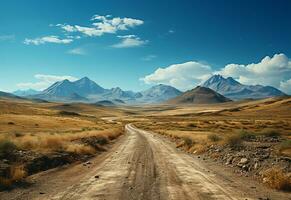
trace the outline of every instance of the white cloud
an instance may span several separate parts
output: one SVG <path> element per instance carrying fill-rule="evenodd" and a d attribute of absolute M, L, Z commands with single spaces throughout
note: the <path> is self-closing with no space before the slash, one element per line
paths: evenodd
<path fill-rule="evenodd" d="M 291 62 L 286 55 L 282 54 L 276 54 L 272 57 L 267 56 L 258 63 L 254 63 L 245 65 L 235 64 L 229 64 L 217 72 L 225 76 L 230 76 L 236 79 L 240 82 L 244 84 L 253 85 L 259 84 L 263 85 L 267 85 L 276 87 L 288 93 L 288 85 L 291 78 Z"/>
<path fill-rule="evenodd" d="M 66 53 L 77 55 L 86 55 L 86 51 L 82 48 L 75 48 L 70 50 Z"/>
<path fill-rule="evenodd" d="M 280 84 L 280 88 L 285 92 L 288 94 L 291 94 L 291 79 L 290 79 L 286 81 L 281 81 Z"/>
<path fill-rule="evenodd" d="M 159 84 L 159 83 L 171 85 L 178 88 L 183 90 L 186 89 L 190 89 L 204 81 L 212 75 L 212 70 L 210 66 L 198 62 L 192 61 L 184 63 L 171 65 L 167 67 L 163 68 L 159 68 L 153 73 L 142 78 L 140 79 L 143 81 L 148 84 Z"/>
<path fill-rule="evenodd" d="M 181 89 L 189 89 L 203 82 L 213 74 L 220 74 L 226 77 L 232 77 L 242 83 L 248 85 L 256 85 L 258 84 L 267 86 L 272 86 L 277 88 L 288 94 L 291 94 L 291 61 L 286 55 L 282 54 L 276 54 L 272 57 L 267 56 L 259 62 L 245 65 L 233 64 L 229 64 L 217 71 L 212 70 L 210 66 L 198 62 L 192 61 L 180 64 L 171 65 L 167 67 L 163 68 L 159 68 L 151 74 L 141 78 L 145 83 L 150 84 L 154 84 L 161 83 L 168 84 Z"/>
<path fill-rule="evenodd" d="M 54 83 L 58 81 L 61 81 L 67 79 L 71 81 L 74 81 L 78 79 L 72 76 L 61 76 L 51 75 L 37 74 L 33 76 L 35 77 L 34 78 L 38 80 L 37 82 L 33 82 L 19 83 L 17 85 L 18 88 L 23 89 L 28 89 L 43 90 L 45 89 Z"/>
<path fill-rule="evenodd" d="M 171 29 L 167 32 L 170 34 L 176 33 L 175 32 L 175 31 Z"/>
<path fill-rule="evenodd" d="M 10 41 L 15 39 L 15 35 L 0 35 L 0 41 Z"/>
<path fill-rule="evenodd" d="M 124 36 L 119 36 L 117 37 L 121 39 L 121 42 L 116 44 L 112 45 L 112 47 L 117 48 L 125 48 L 136 47 L 144 45 L 148 43 L 148 41 L 147 40 L 143 40 L 138 37 L 134 35 L 126 35 Z"/>
<path fill-rule="evenodd" d="M 44 36 L 44 37 L 32 39 L 27 39 L 27 37 L 24 41 L 24 44 L 31 45 L 29 44 L 38 45 L 48 43 L 64 44 L 68 44 L 72 42 L 73 42 L 73 40 L 69 38 L 63 39 L 61 39 L 57 36 Z"/>
<path fill-rule="evenodd" d="M 150 55 L 148 55 L 142 58 L 143 61 L 150 61 L 156 58 L 157 56 L 152 54 Z"/>
<path fill-rule="evenodd" d="M 95 22 L 93 22 L 91 27 L 77 25 L 59 24 L 55 25 L 61 27 L 64 31 L 72 33 L 73 32 L 79 32 L 83 34 L 91 37 L 94 36 L 101 36 L 106 33 L 111 33 L 111 34 L 115 33 L 120 30 L 127 30 L 134 27 L 142 25 L 144 23 L 142 20 L 130 18 L 124 17 L 126 18 L 114 17 L 114 18 L 110 15 L 103 16 L 101 15 L 95 15 L 90 19 Z"/>

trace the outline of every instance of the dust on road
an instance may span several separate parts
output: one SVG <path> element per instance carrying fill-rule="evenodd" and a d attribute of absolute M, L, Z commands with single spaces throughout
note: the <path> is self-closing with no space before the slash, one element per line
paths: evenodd
<path fill-rule="evenodd" d="M 55 173 L 51 172 L 41 178 L 38 186 L 27 189 L 18 189 L 18 190 L 0 194 L 0 199 L 39 199 L 88 200 L 94 199 L 111 200 L 121 199 L 124 200 L 158 200 L 205 199 L 209 200 L 214 199 L 225 200 L 240 199 L 255 199 L 262 194 L 249 193 L 246 184 L 237 180 L 230 180 L 213 172 L 206 167 L 198 160 L 187 154 L 176 149 L 171 143 L 160 136 L 138 129 L 129 123 L 126 127 L 126 135 L 108 152 L 100 158 L 92 159 L 92 164 L 89 169 L 83 169 L 81 164 L 63 171 Z M 287 195 L 279 195 L 280 199 L 288 199 Z"/>

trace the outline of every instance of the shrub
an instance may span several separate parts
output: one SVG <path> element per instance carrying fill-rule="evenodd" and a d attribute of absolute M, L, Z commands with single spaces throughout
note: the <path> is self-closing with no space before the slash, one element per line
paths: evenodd
<path fill-rule="evenodd" d="M 284 173 L 283 170 L 277 167 L 274 167 L 267 170 L 262 173 L 264 183 L 266 183 L 269 187 L 280 190 L 291 191 L 291 177 Z"/>
<path fill-rule="evenodd" d="M 189 123 L 187 126 L 191 128 L 194 128 L 198 126 L 194 123 Z"/>
<path fill-rule="evenodd" d="M 222 139 L 216 134 L 211 134 L 207 136 L 210 141 L 215 142 L 219 141 Z"/>
<path fill-rule="evenodd" d="M 238 133 L 239 137 L 243 140 L 247 140 L 254 139 L 256 137 L 254 133 L 244 130 L 240 130 Z"/>
<path fill-rule="evenodd" d="M 195 143 L 194 142 L 191 138 L 187 137 L 183 137 L 184 144 L 189 147 L 193 146 Z"/>
<path fill-rule="evenodd" d="M 284 140 L 286 141 L 282 141 L 279 145 L 279 149 L 282 150 L 291 149 L 291 140 Z"/>
<path fill-rule="evenodd" d="M 238 148 L 242 147 L 242 137 L 241 139 L 240 135 L 232 135 L 227 137 L 226 137 L 225 141 L 227 145 L 228 145 L 232 148 Z"/>
<path fill-rule="evenodd" d="M 278 137 L 282 134 L 278 131 L 273 129 L 266 129 L 262 131 L 261 134 L 267 137 Z"/>
<path fill-rule="evenodd" d="M 24 136 L 24 134 L 17 132 L 13 134 L 16 136 L 14 137 L 20 137 Z"/>
<path fill-rule="evenodd" d="M 68 144 L 65 150 L 68 152 L 70 152 L 78 154 L 95 154 L 96 152 L 96 151 L 93 147 L 84 145 L 82 144 Z"/>
<path fill-rule="evenodd" d="M 25 170 L 23 165 L 18 165 L 20 166 L 12 166 L 10 169 L 10 171 L 8 175 L 7 173 L 7 177 L 0 177 L 0 187 L 3 188 L 7 188 L 11 187 L 12 184 L 23 180 L 27 175 L 27 172 Z"/>
<path fill-rule="evenodd" d="M 12 142 L 8 140 L 3 140 L 1 141 L 0 142 L 0 157 L 2 157 L 6 158 L 12 155 L 13 153 L 17 148 L 17 146 Z"/>
<path fill-rule="evenodd" d="M 14 183 L 15 182 L 19 181 L 23 179 L 27 176 L 27 174 L 25 170 L 23 165 L 19 165 L 21 166 L 15 166 L 11 167 L 10 172 L 11 179 Z"/>
<path fill-rule="evenodd" d="M 59 114 L 62 115 L 75 116 L 79 116 L 80 114 L 75 112 L 65 111 L 60 111 Z"/>

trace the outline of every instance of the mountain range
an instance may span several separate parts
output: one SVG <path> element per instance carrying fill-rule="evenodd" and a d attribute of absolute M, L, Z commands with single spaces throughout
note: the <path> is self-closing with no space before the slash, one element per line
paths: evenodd
<path fill-rule="evenodd" d="M 198 88 L 189 91 L 183 92 L 171 86 L 162 84 L 156 85 L 144 91 L 139 92 L 125 91 L 118 87 L 110 89 L 105 89 L 87 77 L 82 78 L 76 81 L 65 80 L 56 82 L 46 89 L 42 91 L 31 90 L 19 90 L 14 92 L 13 95 L 34 99 L 40 99 L 50 101 L 75 102 L 80 102 L 93 103 L 105 101 L 110 101 L 116 104 L 122 104 L 126 103 L 131 104 L 158 103 L 166 102 L 177 97 L 174 101 L 183 102 L 182 98 L 191 99 L 192 97 L 193 102 L 198 102 L 198 99 L 203 99 L 201 95 L 207 93 L 208 97 L 212 97 L 212 100 L 207 99 L 207 102 L 216 102 L 224 101 L 227 99 L 238 100 L 239 99 L 254 98 L 254 99 L 271 97 L 276 96 L 283 96 L 287 94 L 271 86 L 253 85 L 244 85 L 235 80 L 231 77 L 225 78 L 220 75 L 214 75 L 206 81 Z M 210 87 L 211 91 L 204 89 Z M 214 94 L 212 90 L 217 93 L 219 94 Z M 222 99 L 224 95 L 226 99 Z M 7 97 L 8 93 L 5 94 Z"/>
<path fill-rule="evenodd" d="M 125 91 L 118 87 L 110 89 L 106 89 L 102 87 L 87 77 L 79 79 L 81 80 L 73 81 L 65 80 L 56 82 L 46 89 L 40 92 L 35 91 L 31 90 L 27 91 L 17 91 L 13 94 L 17 94 L 20 96 L 24 96 L 30 98 L 42 99 L 50 101 L 78 102 L 87 102 L 92 103 L 106 101 L 111 101 L 115 104 L 134 103 L 157 103 L 162 102 L 182 94 L 182 92 L 175 88 L 171 86 L 160 84 L 152 87 L 146 90 L 141 92 Z"/>
<path fill-rule="evenodd" d="M 275 88 L 270 86 L 254 85 L 246 85 L 242 84 L 235 80 L 231 77 L 225 78 L 223 76 L 219 75 L 214 75 L 202 84 L 201 86 L 210 88 L 211 89 L 231 99 L 235 100 L 251 98 L 256 99 L 266 98 L 270 97 L 279 96 L 286 96 L 286 94 L 279 90 Z"/>

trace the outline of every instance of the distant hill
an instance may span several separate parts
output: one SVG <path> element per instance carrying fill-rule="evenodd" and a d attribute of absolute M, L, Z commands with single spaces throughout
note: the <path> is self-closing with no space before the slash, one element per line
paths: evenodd
<path fill-rule="evenodd" d="M 99 101 L 94 104 L 94 105 L 101 106 L 115 106 L 115 105 L 112 101 L 106 100 L 101 100 L 103 101 Z"/>
<path fill-rule="evenodd" d="M 182 92 L 175 88 L 174 87 L 162 84 L 159 84 L 137 94 L 135 95 L 137 96 L 136 100 L 140 102 L 153 103 L 155 103 L 162 102 L 175 97 L 182 94 Z"/>
<path fill-rule="evenodd" d="M 220 103 L 227 102 L 231 101 L 231 100 L 216 92 L 211 89 L 205 87 L 197 86 L 197 87 L 182 94 L 174 98 L 167 101 L 166 102 L 166 103 L 173 104 L 205 104 Z"/>
<path fill-rule="evenodd" d="M 231 77 L 225 78 L 220 75 L 214 75 L 202 84 L 203 87 L 206 87 L 211 89 L 231 99 L 237 100 L 238 99 L 249 99 L 247 98 L 257 99 L 273 97 L 280 96 L 286 96 L 286 94 L 279 90 L 275 88 L 270 86 L 254 85 L 244 85 L 235 80 Z"/>
<path fill-rule="evenodd" d="M 5 98 L 20 99 L 26 99 L 21 97 L 20 97 L 10 93 L 0 91 L 0 98 Z"/>
<path fill-rule="evenodd" d="M 111 99 L 111 100 L 115 99 L 126 100 L 124 101 L 129 100 L 134 100 L 135 98 L 135 93 L 131 91 L 123 91 L 121 88 L 117 87 L 106 91 L 102 96 L 104 99 Z"/>
<path fill-rule="evenodd" d="M 34 89 L 30 89 L 26 90 L 17 90 L 13 92 L 13 94 L 18 96 L 23 97 L 31 95 L 35 95 L 41 93 L 41 91 L 33 90 Z"/>

